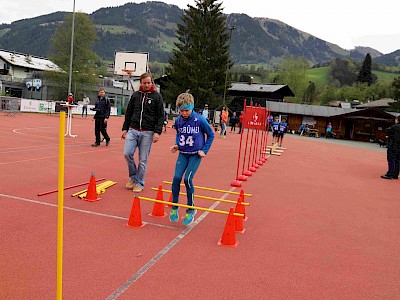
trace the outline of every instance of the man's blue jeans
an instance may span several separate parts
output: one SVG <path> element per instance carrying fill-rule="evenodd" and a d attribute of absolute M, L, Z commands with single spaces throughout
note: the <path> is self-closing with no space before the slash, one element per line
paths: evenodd
<path fill-rule="evenodd" d="M 145 183 L 145 179 L 148 163 L 148 159 L 153 141 L 154 132 L 150 131 L 138 131 L 134 129 L 130 128 L 126 136 L 126 139 L 124 147 L 124 156 L 127 162 L 128 166 L 128 170 L 130 179 L 139 187 L 143 189 Z M 135 163 L 134 156 L 136 149 L 138 149 L 139 159 L 138 165 Z"/>

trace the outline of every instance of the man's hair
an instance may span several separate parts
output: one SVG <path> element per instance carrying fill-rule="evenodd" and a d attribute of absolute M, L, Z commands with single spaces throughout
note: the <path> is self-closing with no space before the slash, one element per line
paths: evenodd
<path fill-rule="evenodd" d="M 105 88 L 104 87 L 100 87 L 98 90 L 98 92 L 103 91 L 105 92 Z M 86 96 L 86 95 L 85 94 L 85 96 Z"/>
<path fill-rule="evenodd" d="M 186 105 L 194 103 L 194 97 L 189 93 L 181 93 L 177 98 L 176 102 L 176 106 L 179 107 L 185 104 Z"/>
<path fill-rule="evenodd" d="M 150 73 L 144 72 L 146 73 L 143 73 L 140 77 L 140 81 L 141 83 L 143 78 L 144 79 L 148 77 L 150 77 L 152 80 L 152 77 Z"/>

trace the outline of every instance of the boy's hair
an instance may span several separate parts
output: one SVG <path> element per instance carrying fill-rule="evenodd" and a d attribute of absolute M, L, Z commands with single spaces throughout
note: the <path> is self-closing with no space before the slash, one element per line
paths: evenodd
<path fill-rule="evenodd" d="M 189 93 L 181 93 L 177 98 L 176 103 L 176 107 L 179 107 L 183 105 L 194 104 L 194 96 Z"/>
<path fill-rule="evenodd" d="M 140 82 L 142 82 L 143 79 L 149 77 L 152 79 L 152 77 L 150 73 L 144 72 L 146 73 L 141 74 L 140 78 Z"/>
<path fill-rule="evenodd" d="M 104 87 L 100 87 L 98 90 L 98 92 L 103 91 L 105 92 L 105 88 Z M 86 95 L 85 94 L 85 96 L 86 96 Z"/>

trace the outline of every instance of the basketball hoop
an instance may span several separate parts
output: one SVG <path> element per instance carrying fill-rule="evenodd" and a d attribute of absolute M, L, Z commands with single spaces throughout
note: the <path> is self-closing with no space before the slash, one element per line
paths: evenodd
<path fill-rule="evenodd" d="M 121 71 L 125 74 L 122 76 L 131 76 L 131 75 L 134 71 L 135 70 L 127 69 L 122 69 Z"/>

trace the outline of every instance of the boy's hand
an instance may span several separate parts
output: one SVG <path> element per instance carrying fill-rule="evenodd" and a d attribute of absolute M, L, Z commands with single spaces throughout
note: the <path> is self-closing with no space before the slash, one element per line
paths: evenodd
<path fill-rule="evenodd" d="M 198 154 L 200 157 L 204 157 L 207 155 L 201 150 L 200 151 L 199 149 Z"/>
<path fill-rule="evenodd" d="M 178 145 L 174 145 L 170 147 L 171 152 L 174 153 L 178 150 Z"/>

